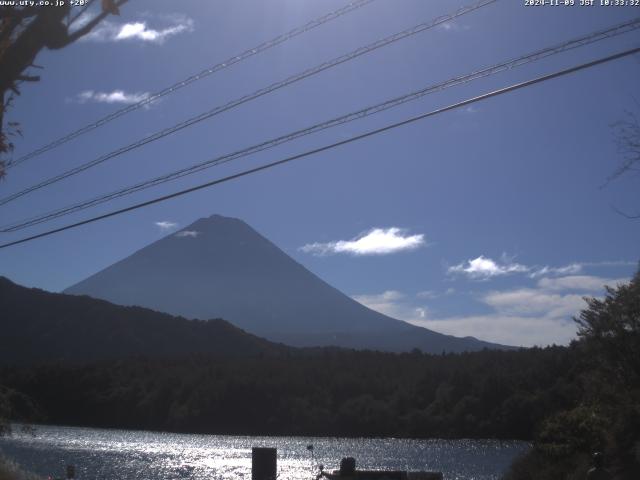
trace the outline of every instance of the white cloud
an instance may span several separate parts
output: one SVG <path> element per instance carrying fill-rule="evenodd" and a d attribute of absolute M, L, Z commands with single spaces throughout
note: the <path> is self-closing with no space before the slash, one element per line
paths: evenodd
<path fill-rule="evenodd" d="M 176 232 L 176 237 L 190 237 L 194 238 L 198 236 L 201 232 L 192 230 L 184 230 L 177 233 Z"/>
<path fill-rule="evenodd" d="M 487 279 L 492 277 L 514 273 L 521 273 L 529 271 L 529 267 L 516 263 L 506 262 L 500 263 L 482 255 L 478 257 L 448 268 L 448 273 L 453 274 L 465 274 L 471 278 L 478 279 Z"/>
<path fill-rule="evenodd" d="M 137 22 L 133 23 L 124 24 L 116 36 L 114 40 L 138 39 L 138 40 L 161 43 L 168 37 L 181 33 L 190 28 L 190 25 L 178 25 L 159 30 L 148 28 L 145 22 Z"/>
<path fill-rule="evenodd" d="M 178 225 L 177 223 L 169 221 L 158 221 L 154 223 L 157 226 L 163 231 L 171 230 L 172 229 L 177 227 Z"/>
<path fill-rule="evenodd" d="M 102 42 L 139 41 L 158 44 L 162 44 L 167 39 L 178 34 L 192 32 L 194 23 L 192 19 L 184 15 L 171 15 L 157 18 L 167 25 L 163 27 L 151 28 L 146 21 L 141 21 L 125 23 L 118 23 L 110 21 L 105 21 L 98 25 L 93 31 L 82 38 L 86 40 Z"/>
<path fill-rule="evenodd" d="M 404 293 L 394 290 L 389 290 L 379 294 L 355 295 L 352 298 L 367 307 L 378 312 L 393 318 L 408 321 L 419 321 L 427 318 L 428 308 L 422 305 L 412 305 L 407 301 L 407 297 Z"/>
<path fill-rule="evenodd" d="M 84 103 L 89 102 L 113 104 L 117 103 L 122 104 L 133 104 L 138 103 L 148 98 L 149 94 L 148 92 L 144 92 L 128 93 L 122 90 L 114 90 L 110 92 L 100 92 L 92 90 L 86 90 L 79 93 L 76 98 L 78 103 Z"/>
<path fill-rule="evenodd" d="M 421 318 L 426 318 L 428 312 L 426 308 L 422 307 L 418 307 L 413 311 Z"/>
<path fill-rule="evenodd" d="M 382 255 L 396 253 L 402 251 L 414 250 L 426 244 L 424 234 L 407 235 L 404 230 L 396 227 L 392 227 L 387 229 L 375 228 L 364 234 L 351 240 L 343 240 L 325 243 L 314 243 L 305 245 L 299 249 L 304 252 L 316 255 L 323 255 L 344 253 L 361 256 L 362 255 Z"/>

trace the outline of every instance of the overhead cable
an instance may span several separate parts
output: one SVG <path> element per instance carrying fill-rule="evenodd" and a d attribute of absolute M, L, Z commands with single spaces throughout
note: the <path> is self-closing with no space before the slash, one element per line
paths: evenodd
<path fill-rule="evenodd" d="M 75 175 L 118 156 L 170 135 L 246 103 L 263 96 L 342 64 L 408 37 L 425 31 L 486 6 L 498 0 L 482 0 L 473 4 L 461 8 L 450 14 L 441 16 L 434 20 L 420 24 L 384 38 L 306 70 L 275 83 L 221 105 L 143 138 L 101 156 L 15 193 L 0 199 L 0 206 L 4 205 L 30 193 Z"/>
<path fill-rule="evenodd" d="M 245 157 L 320 131 L 357 120 L 421 98 L 426 95 L 438 92 L 451 87 L 466 83 L 534 62 L 551 56 L 635 30 L 640 28 L 640 16 L 638 18 L 533 52 L 463 75 L 382 102 L 263 142 L 258 144 L 174 171 L 103 195 L 0 227 L 0 232 L 6 233 L 16 231 L 79 211 L 155 186 L 219 165 Z"/>
<path fill-rule="evenodd" d="M 622 52 L 529 80 L 496 90 L 422 114 L 334 143 L 253 168 L 176 192 L 97 216 L 88 219 L 0 245 L 1 249 L 31 241 L 112 217 L 194 192 L 200 190 L 301 159 L 376 135 L 452 110 L 540 83 L 632 55 L 640 52 L 640 48 L 634 48 Z"/>

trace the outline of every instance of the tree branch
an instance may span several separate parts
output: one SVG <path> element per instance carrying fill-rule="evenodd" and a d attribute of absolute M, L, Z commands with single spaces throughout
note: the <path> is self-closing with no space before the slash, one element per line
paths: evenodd
<path fill-rule="evenodd" d="M 640 219 L 640 214 L 632 215 L 626 213 L 616 207 L 612 205 L 611 207 L 615 212 L 624 217 L 628 219 Z"/>
<path fill-rule="evenodd" d="M 71 35 L 68 36 L 67 42 L 64 46 L 74 42 L 89 33 L 92 29 L 112 12 L 108 10 L 104 10 L 92 20 L 83 27 L 78 30 Z M 129 0 L 120 0 L 115 2 L 115 6 L 119 7 L 126 3 Z"/>
<path fill-rule="evenodd" d="M 40 81 L 40 76 L 25 75 L 22 75 L 18 76 L 17 80 L 21 81 L 34 82 Z"/>

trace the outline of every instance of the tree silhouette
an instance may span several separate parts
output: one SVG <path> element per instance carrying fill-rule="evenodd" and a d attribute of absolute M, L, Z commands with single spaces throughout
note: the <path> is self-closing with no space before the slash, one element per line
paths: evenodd
<path fill-rule="evenodd" d="M 613 174 L 608 177 L 606 184 L 607 184 L 623 176 L 636 172 L 640 172 L 640 102 L 635 98 L 636 111 L 631 110 L 627 110 L 623 119 L 613 124 L 614 133 L 619 152 L 622 157 L 622 161 Z M 630 214 L 616 208 L 614 209 L 619 213 L 628 218 L 636 219 L 640 218 L 640 213 Z"/>
<path fill-rule="evenodd" d="M 25 82 L 38 82 L 41 76 L 31 74 L 29 69 L 40 68 L 33 63 L 42 49 L 58 50 L 68 46 L 87 34 L 105 18 L 110 14 L 118 15 L 120 6 L 129 0 L 101 0 L 101 11 L 74 30 L 74 25 L 94 0 L 89 0 L 80 13 L 72 16 L 69 2 L 56 6 L 0 6 L 0 178 L 6 174 L 6 163 L 1 158 L 13 149 L 11 137 L 22 134 L 15 122 L 8 122 L 5 129 L 5 113 L 20 92 L 21 84 Z"/>

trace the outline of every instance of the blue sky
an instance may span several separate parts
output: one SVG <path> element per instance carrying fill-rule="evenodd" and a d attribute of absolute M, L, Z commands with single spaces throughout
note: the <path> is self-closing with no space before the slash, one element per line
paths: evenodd
<path fill-rule="evenodd" d="M 627 280 L 637 268 L 640 223 L 616 214 L 614 207 L 632 213 L 640 210 L 639 179 L 630 175 L 601 188 L 621 160 L 611 126 L 633 107 L 640 73 L 640 58 L 635 56 L 447 113 L 304 160 L 91 225 L 0 251 L 0 273 L 21 284 L 59 291 L 165 235 L 173 233 L 201 217 L 217 213 L 243 219 L 316 274 L 350 296 L 379 311 L 442 332 L 519 345 L 567 343 L 576 332 L 571 317 L 584 305 L 583 295 L 602 295 L 602 285 Z M 419 34 L 302 81 L 1 207 L 1 224 L 26 218 L 256 143 L 466 73 L 636 17 L 640 7 L 525 7 L 521 1 L 501 0 L 452 22 Z M 218 62 L 345 5 L 346 1 L 276 0 L 164 1 L 132 0 L 88 38 L 58 52 L 44 52 L 37 60 L 43 81 L 25 86 L 8 117 L 21 123 L 25 137 L 17 141 L 15 157 Z M 203 80 L 15 168 L 0 185 L 3 197 L 173 124 L 398 31 L 451 12 L 472 1 L 376 0 L 371 4 Z M 40 226 L 1 236 L 2 243 L 300 152 L 507 85 L 639 45 L 640 33 L 633 32 L 438 93 L 375 116 L 339 127 Z"/>

